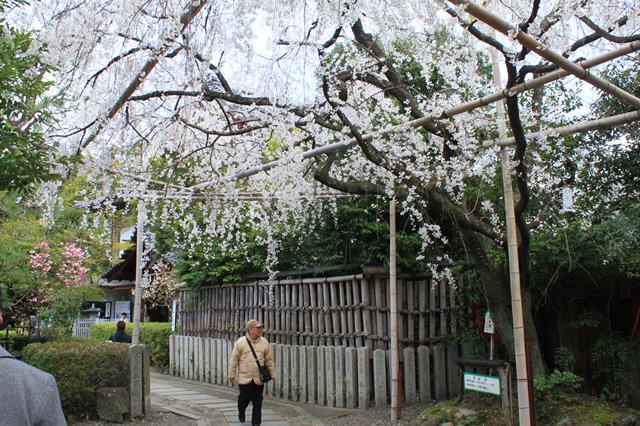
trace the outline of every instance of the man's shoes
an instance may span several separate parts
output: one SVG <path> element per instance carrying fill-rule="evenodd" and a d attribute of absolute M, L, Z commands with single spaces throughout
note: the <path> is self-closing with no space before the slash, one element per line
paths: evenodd
<path fill-rule="evenodd" d="M 238 416 L 239 422 L 244 423 L 245 421 L 245 414 L 243 413 L 239 413 Z"/>

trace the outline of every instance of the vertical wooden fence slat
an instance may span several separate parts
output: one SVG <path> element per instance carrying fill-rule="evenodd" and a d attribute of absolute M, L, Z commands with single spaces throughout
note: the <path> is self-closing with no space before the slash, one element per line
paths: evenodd
<path fill-rule="evenodd" d="M 259 290 L 258 285 L 254 283 L 251 287 L 251 290 L 253 294 L 254 313 L 253 317 L 258 319 L 261 323 L 264 321 L 263 315 L 261 307 Z"/>
<path fill-rule="evenodd" d="M 336 395 L 335 372 L 335 346 L 324 346 L 325 360 L 324 358 L 326 374 L 325 378 L 326 382 L 326 392 L 327 406 L 331 407 L 335 406 Z"/>
<path fill-rule="evenodd" d="M 233 287 L 217 287 L 215 292 L 216 296 L 222 298 L 217 304 L 217 311 L 215 320 L 216 328 L 217 329 L 214 336 L 217 339 L 227 338 L 227 334 L 225 333 L 226 325 L 230 323 L 235 323 L 235 312 L 230 310 L 229 307 L 233 302 L 234 304 L 235 290 Z"/>
<path fill-rule="evenodd" d="M 226 362 L 225 367 L 224 376 L 223 380 L 225 385 L 230 386 L 230 384 L 228 381 L 228 371 L 230 363 L 231 356 L 233 349 L 233 347 L 235 340 L 226 340 L 226 356 L 225 354 Z"/>
<path fill-rule="evenodd" d="M 385 343 L 381 338 L 386 335 L 384 331 L 384 319 L 383 312 L 380 310 L 384 305 L 382 301 L 383 295 L 383 286 L 382 279 L 376 276 L 375 281 L 375 301 L 374 306 L 377 308 L 376 313 L 376 334 L 378 337 L 377 343 L 376 345 L 377 349 L 385 349 Z M 386 292 L 384 292 L 385 297 L 386 299 Z"/>
<path fill-rule="evenodd" d="M 428 307 L 428 290 L 429 282 L 426 280 L 421 280 L 418 284 L 418 291 L 419 295 L 418 297 L 419 309 L 420 313 L 419 315 L 418 334 L 418 338 L 419 344 L 425 344 L 427 337 L 427 318 L 426 311 Z"/>
<path fill-rule="evenodd" d="M 318 285 L 314 283 L 310 283 L 309 286 L 310 306 L 312 310 L 311 312 L 312 326 L 313 335 L 312 342 L 314 346 L 318 346 L 323 344 L 323 339 L 319 336 L 325 331 L 321 323 L 322 317 L 318 310 L 321 304 L 319 303 L 317 295 L 317 291 Z"/>
<path fill-rule="evenodd" d="M 296 344 L 290 348 L 290 367 L 291 375 L 290 384 L 291 388 L 290 393 L 290 399 L 294 401 L 300 401 L 300 382 L 299 378 L 300 374 L 299 366 L 300 368 L 299 359 L 299 348 Z M 292 292 L 293 294 L 293 287 Z"/>
<path fill-rule="evenodd" d="M 352 409 L 357 407 L 358 399 L 358 388 L 357 349 L 352 346 L 344 349 L 345 363 L 345 372 L 344 376 L 345 392 L 345 406 Z"/>
<path fill-rule="evenodd" d="M 352 282 L 353 303 L 355 307 L 354 310 L 354 332 L 359 333 L 363 333 L 362 316 L 363 311 L 361 306 L 360 291 L 360 281 L 354 278 Z M 354 346 L 359 347 L 363 346 L 363 341 L 362 337 L 358 336 L 355 339 Z"/>
<path fill-rule="evenodd" d="M 406 282 L 402 279 L 397 279 L 397 302 L 398 316 L 397 314 L 398 322 L 398 344 L 399 360 L 405 344 L 404 341 L 406 335 L 407 317 L 406 310 L 407 306 L 406 297 Z M 390 300 L 390 282 L 388 282 L 388 298 L 387 300 L 389 308 L 391 307 Z M 391 324 L 388 324 L 388 328 L 389 332 L 388 336 L 390 336 L 390 330 Z M 388 314 L 388 322 L 391 318 L 390 312 Z M 389 340 L 388 348 L 390 349 L 391 345 Z"/>
<path fill-rule="evenodd" d="M 338 408 L 345 408 L 345 347 L 336 347 L 334 351 L 335 353 L 335 406 Z"/>
<path fill-rule="evenodd" d="M 310 403 L 316 403 L 317 401 L 317 369 L 317 358 L 316 354 L 318 346 L 308 346 L 305 348 L 307 360 L 307 369 L 306 373 L 307 377 L 307 401 Z"/>
<path fill-rule="evenodd" d="M 275 327 L 274 331 L 275 335 L 274 339 L 279 343 L 283 343 L 280 338 L 278 331 L 282 329 L 280 318 L 280 288 L 274 284 L 272 285 L 273 297 L 273 307 L 275 322 Z"/>
<path fill-rule="evenodd" d="M 201 345 L 202 341 L 202 337 L 196 337 L 194 343 L 195 348 L 194 349 L 194 380 L 201 381 L 202 369 L 202 347 Z"/>
<path fill-rule="evenodd" d="M 291 327 L 290 331 L 292 334 L 292 344 L 296 345 L 300 344 L 298 340 L 299 335 L 298 334 L 299 330 L 298 317 L 299 309 L 298 292 L 299 284 L 291 284 L 291 301 L 289 307 L 291 310 Z"/>
<path fill-rule="evenodd" d="M 215 355 L 216 357 L 215 350 L 215 340 L 214 338 L 210 338 L 208 342 L 210 355 L 209 376 L 209 383 L 215 383 L 215 370 L 216 360 Z"/>
<path fill-rule="evenodd" d="M 373 370 L 374 384 L 375 404 L 376 408 L 382 408 L 387 406 L 387 378 L 386 367 L 387 363 L 386 358 L 386 351 L 381 349 L 376 349 L 373 353 Z"/>
<path fill-rule="evenodd" d="M 338 296 L 339 298 L 338 307 L 340 310 L 340 332 L 343 336 L 340 344 L 347 346 L 350 344 L 348 335 L 349 333 L 348 325 L 347 316 L 350 311 L 351 310 L 347 311 L 348 304 L 346 300 L 346 287 L 349 283 L 342 281 L 336 283 L 338 287 Z"/>
<path fill-rule="evenodd" d="M 216 339 L 215 350 L 216 348 L 216 384 L 223 384 L 223 380 L 227 373 L 228 372 L 223 372 L 223 363 L 222 359 L 223 355 L 223 339 Z"/>
<path fill-rule="evenodd" d="M 409 404 L 416 402 L 416 371 L 415 352 L 413 347 L 406 347 L 403 351 L 403 368 L 404 372 L 403 376 L 404 390 L 404 399 Z"/>
<path fill-rule="evenodd" d="M 269 338 L 270 342 L 275 342 L 277 341 L 275 333 L 276 327 L 274 312 L 274 305 L 272 296 L 273 294 L 270 284 L 264 284 L 264 295 L 265 305 L 268 309 L 267 310 L 267 315 L 269 323 Z"/>
<path fill-rule="evenodd" d="M 331 311 L 333 334 L 334 334 L 333 345 L 338 346 L 341 344 L 341 340 L 339 336 L 341 334 L 340 321 L 340 314 L 338 311 L 338 307 L 340 306 L 338 298 L 338 291 L 337 287 L 339 284 L 335 282 L 330 282 L 331 307 Z"/>
<path fill-rule="evenodd" d="M 431 368 L 429 348 L 428 346 L 419 346 L 417 351 L 418 353 L 418 390 L 421 403 L 422 402 L 432 401 L 431 386 Z"/>
<path fill-rule="evenodd" d="M 298 390 L 297 392 L 298 398 L 297 400 L 301 402 L 308 402 L 308 394 L 307 365 L 307 354 L 305 346 L 300 345 L 296 347 L 298 355 L 298 363 L 299 367 L 297 376 L 299 377 L 298 384 Z"/>
<path fill-rule="evenodd" d="M 435 398 L 438 400 L 444 400 L 447 396 L 447 388 L 446 384 L 447 380 L 446 372 L 445 353 L 444 344 L 439 340 L 432 348 L 434 372 Z M 436 313 L 439 309 L 439 292 L 441 284 L 439 283 L 432 282 L 430 292 L 431 318 L 432 322 L 430 325 L 430 333 L 433 331 L 432 337 L 435 337 L 438 330 L 436 327 Z"/>
<path fill-rule="evenodd" d="M 374 332 L 372 328 L 371 313 L 370 293 L 371 281 L 364 277 L 360 283 L 361 299 L 363 307 L 362 313 L 363 317 L 364 339 L 363 339 L 368 351 L 368 358 L 372 358 L 373 344 L 371 336 Z"/>
<path fill-rule="evenodd" d="M 349 336 L 347 339 L 346 347 L 347 346 L 355 347 L 356 343 L 354 334 L 355 332 L 354 328 L 355 316 L 355 307 L 353 301 L 353 279 L 344 283 L 345 289 L 345 296 L 346 298 L 344 302 L 347 310 L 346 314 L 347 318 L 347 332 Z"/>
<path fill-rule="evenodd" d="M 275 382 L 275 396 L 280 398 L 282 395 L 284 373 L 285 367 L 282 362 L 283 358 L 283 344 L 278 344 L 275 348 L 275 362 L 278 367 L 278 371 L 280 372 L 280 376 L 278 378 Z"/>
<path fill-rule="evenodd" d="M 452 396 L 459 393 L 460 383 L 458 379 L 458 369 L 454 359 L 459 358 L 459 343 L 457 337 L 457 331 L 456 298 L 456 292 L 454 287 L 450 287 L 449 292 L 449 308 L 448 312 L 450 327 L 450 333 L 453 337 L 452 342 L 447 352 L 447 363 L 449 382 L 449 395 Z"/>
<path fill-rule="evenodd" d="M 363 409 L 368 409 L 371 396 L 371 381 L 369 349 L 366 347 L 357 348 L 357 370 L 358 380 L 357 378 L 358 386 L 358 408 Z"/>
<path fill-rule="evenodd" d="M 312 306 L 310 300 L 310 295 L 309 290 L 310 284 L 304 283 L 301 288 L 302 292 L 302 305 L 304 309 L 302 314 L 303 316 L 305 336 L 304 341 L 304 345 L 308 346 L 316 343 L 312 340 L 312 333 L 316 332 L 314 323 L 316 322 L 312 320 L 312 314 L 310 310 L 309 310 Z"/>
<path fill-rule="evenodd" d="M 317 403 L 320 405 L 327 405 L 327 395 L 326 378 L 329 373 L 326 369 L 325 362 L 325 346 L 314 347 L 316 354 L 316 360 L 317 394 Z"/>
<path fill-rule="evenodd" d="M 330 307 L 331 307 L 330 297 L 329 292 L 329 283 L 325 281 L 322 284 L 323 300 L 324 322 L 325 334 L 326 336 L 324 345 L 332 345 L 332 338 L 330 337 L 335 331 L 332 327 Z"/>
<path fill-rule="evenodd" d="M 415 311 L 414 302 L 414 281 L 405 281 L 406 292 L 407 310 L 408 311 L 407 318 L 407 333 L 406 338 L 411 342 L 415 342 L 415 318 L 414 309 Z"/>
<path fill-rule="evenodd" d="M 288 345 L 292 345 L 292 339 L 290 333 L 292 324 L 291 297 L 291 285 L 287 284 L 283 286 L 284 290 L 284 302 L 283 311 L 285 316 L 284 329 L 284 333 L 285 341 Z"/>

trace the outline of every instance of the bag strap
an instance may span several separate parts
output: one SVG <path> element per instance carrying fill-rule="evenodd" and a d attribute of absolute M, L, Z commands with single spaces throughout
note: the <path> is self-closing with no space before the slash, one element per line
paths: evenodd
<path fill-rule="evenodd" d="M 261 366 L 259 363 L 256 353 L 248 337 L 245 336 L 245 338 L 247 342 L 248 343 L 252 353 L 257 365 L 259 370 L 260 370 Z"/>

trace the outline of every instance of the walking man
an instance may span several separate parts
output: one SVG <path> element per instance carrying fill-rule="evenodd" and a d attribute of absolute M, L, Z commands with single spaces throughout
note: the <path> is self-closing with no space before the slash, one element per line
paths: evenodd
<path fill-rule="evenodd" d="M 229 364 L 228 379 L 231 384 L 237 382 L 239 386 L 238 407 L 238 415 L 240 423 L 245 421 L 245 411 L 249 403 L 252 402 L 252 425 L 261 425 L 261 412 L 263 396 L 264 384 L 261 378 L 259 366 L 267 367 L 272 379 L 276 379 L 276 371 L 271 348 L 269 343 L 265 338 L 261 337 L 263 325 L 254 319 L 247 321 L 246 328 L 247 334 L 236 341 L 234 345 Z"/>

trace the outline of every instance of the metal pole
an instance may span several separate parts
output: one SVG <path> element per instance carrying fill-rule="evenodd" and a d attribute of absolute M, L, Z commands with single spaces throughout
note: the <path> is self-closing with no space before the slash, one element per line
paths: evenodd
<path fill-rule="evenodd" d="M 132 344 L 138 344 L 139 342 L 141 308 L 142 290 L 142 275 L 143 267 L 142 260 L 144 241 L 144 219 L 146 212 L 145 202 L 143 200 L 139 200 L 138 207 L 137 223 L 136 256 L 136 265 L 135 288 L 134 310 L 133 315 L 133 329 Z"/>
<path fill-rule="evenodd" d="M 512 310 L 518 397 L 519 422 L 520 426 L 530 426 L 529 390 L 527 372 L 527 360 L 525 348 L 525 341 L 522 302 L 521 294 L 518 251 L 513 192 L 511 177 L 511 166 L 509 148 L 501 147 L 502 176 L 504 192 L 507 232 L 508 250 L 512 304 Z M 503 103 L 501 99 L 496 105 L 497 109 L 497 121 L 500 140 L 506 137 L 505 115 Z M 495 51 L 491 49 L 494 85 L 501 87 L 500 71 Z"/>
<path fill-rule="evenodd" d="M 390 235 L 390 257 L 389 261 L 390 309 L 390 337 L 391 341 L 390 345 L 391 383 L 391 421 L 397 421 L 400 416 L 399 383 L 398 328 L 397 288 L 396 249 L 396 201 L 395 196 L 389 201 Z"/>

